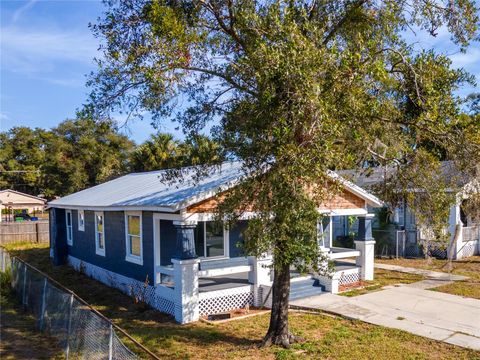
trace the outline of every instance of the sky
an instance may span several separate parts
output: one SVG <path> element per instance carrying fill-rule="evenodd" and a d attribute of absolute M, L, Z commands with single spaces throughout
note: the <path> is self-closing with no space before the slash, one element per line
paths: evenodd
<path fill-rule="evenodd" d="M 85 85 L 86 75 L 97 68 L 93 60 L 98 55 L 98 41 L 91 33 L 88 24 L 95 21 L 102 13 L 104 6 L 100 1 L 92 0 L 75 1 L 71 0 L 32 0 L 26 1 L 0 0 L 0 131 L 5 131 L 15 126 L 51 128 L 68 118 L 74 118 L 76 109 L 80 108 L 87 98 L 88 90 Z M 448 55 L 451 59 L 454 67 L 463 68 L 475 76 L 480 82 L 480 43 L 473 43 L 466 53 L 460 53 L 458 47 L 449 41 L 449 34 L 444 30 L 440 30 L 436 38 L 425 35 L 410 36 L 417 49 L 432 49 Z M 142 121 L 137 121 L 122 130 L 139 144 L 156 131 L 147 118 Z M 158 129 L 170 132 L 181 138 L 181 131 L 176 129 L 176 124 L 168 123 Z M 480 89 L 470 86 L 459 89 L 458 94 L 464 96 Z M 124 118 L 119 116 L 116 120 L 122 125 Z"/>

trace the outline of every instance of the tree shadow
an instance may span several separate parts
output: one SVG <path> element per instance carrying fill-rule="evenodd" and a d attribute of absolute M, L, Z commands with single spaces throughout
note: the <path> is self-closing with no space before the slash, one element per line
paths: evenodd
<path fill-rule="evenodd" d="M 114 322 L 132 335 L 144 345 L 155 351 L 155 347 L 160 346 L 162 350 L 173 346 L 176 341 L 205 346 L 211 344 L 222 343 L 245 347 L 249 347 L 259 344 L 261 336 L 256 339 L 238 336 L 216 327 L 199 322 L 185 325 L 178 324 L 173 317 L 148 307 L 140 306 L 134 302 L 133 298 L 117 289 L 108 286 L 78 271 L 67 265 L 53 266 L 49 254 L 49 248 L 35 248 L 31 249 L 17 250 L 10 251 L 10 253 L 29 263 L 72 291 Z"/>

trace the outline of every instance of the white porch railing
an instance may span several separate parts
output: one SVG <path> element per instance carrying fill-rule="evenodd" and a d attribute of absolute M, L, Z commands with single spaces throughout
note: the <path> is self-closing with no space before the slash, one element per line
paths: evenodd
<path fill-rule="evenodd" d="M 344 259 L 354 257 L 359 257 L 361 254 L 359 250 L 347 248 L 336 247 L 332 247 L 330 248 L 326 248 L 322 250 L 322 251 L 326 253 L 329 259 L 332 260 Z"/>
<path fill-rule="evenodd" d="M 165 283 L 172 286 L 174 285 L 173 281 L 174 277 L 174 270 L 173 266 L 156 266 L 155 269 L 155 284 L 160 284 Z M 166 282 L 165 279 L 169 279 Z"/>

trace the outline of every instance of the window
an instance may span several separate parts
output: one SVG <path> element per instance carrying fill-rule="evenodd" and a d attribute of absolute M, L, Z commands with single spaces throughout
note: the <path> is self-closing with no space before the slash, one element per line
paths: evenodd
<path fill-rule="evenodd" d="M 141 212 L 125 212 L 125 222 L 126 244 L 126 261 L 132 262 L 143 266 L 142 232 L 142 217 Z"/>
<path fill-rule="evenodd" d="M 198 256 L 207 258 L 214 257 L 221 257 L 228 256 L 225 244 L 227 242 L 228 232 L 224 227 L 222 223 L 211 221 L 199 222 L 195 232 L 195 238 L 196 252 Z"/>
<path fill-rule="evenodd" d="M 78 230 L 80 231 L 84 231 L 85 227 L 84 211 L 82 210 L 78 210 Z"/>
<path fill-rule="evenodd" d="M 72 221 L 72 215 L 71 210 L 66 210 L 66 228 L 67 244 L 69 245 L 73 245 L 73 240 Z"/>
<path fill-rule="evenodd" d="M 98 255 L 105 256 L 105 241 L 104 220 L 104 213 L 102 212 L 95 212 L 95 236 L 96 254 Z"/>

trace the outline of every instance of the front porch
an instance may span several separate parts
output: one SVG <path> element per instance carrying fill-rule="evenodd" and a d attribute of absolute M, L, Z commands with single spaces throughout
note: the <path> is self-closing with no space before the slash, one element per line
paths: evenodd
<path fill-rule="evenodd" d="M 182 323 L 194 321 L 201 316 L 228 311 L 249 306 L 271 306 L 271 289 L 273 278 L 271 267 L 272 259 L 269 255 L 262 258 L 250 257 L 240 257 L 202 258 L 192 257 L 194 246 L 193 225 L 189 224 L 176 224 L 178 245 L 177 249 L 182 250 L 177 258 L 172 258 L 172 266 L 155 266 L 156 294 L 175 303 L 175 318 Z M 338 293 L 343 285 L 351 285 L 360 281 L 373 279 L 373 248 L 375 243 L 371 237 L 371 216 L 359 217 L 359 234 L 354 249 L 335 247 L 331 245 L 331 217 L 327 216 L 319 227 L 319 248 L 325 255 L 326 261 L 334 263 L 334 270 L 326 275 L 313 273 L 301 274 L 292 269 L 290 299 L 296 299 L 318 295 L 324 292 Z M 342 261 L 342 259 L 355 259 L 355 264 Z"/>

